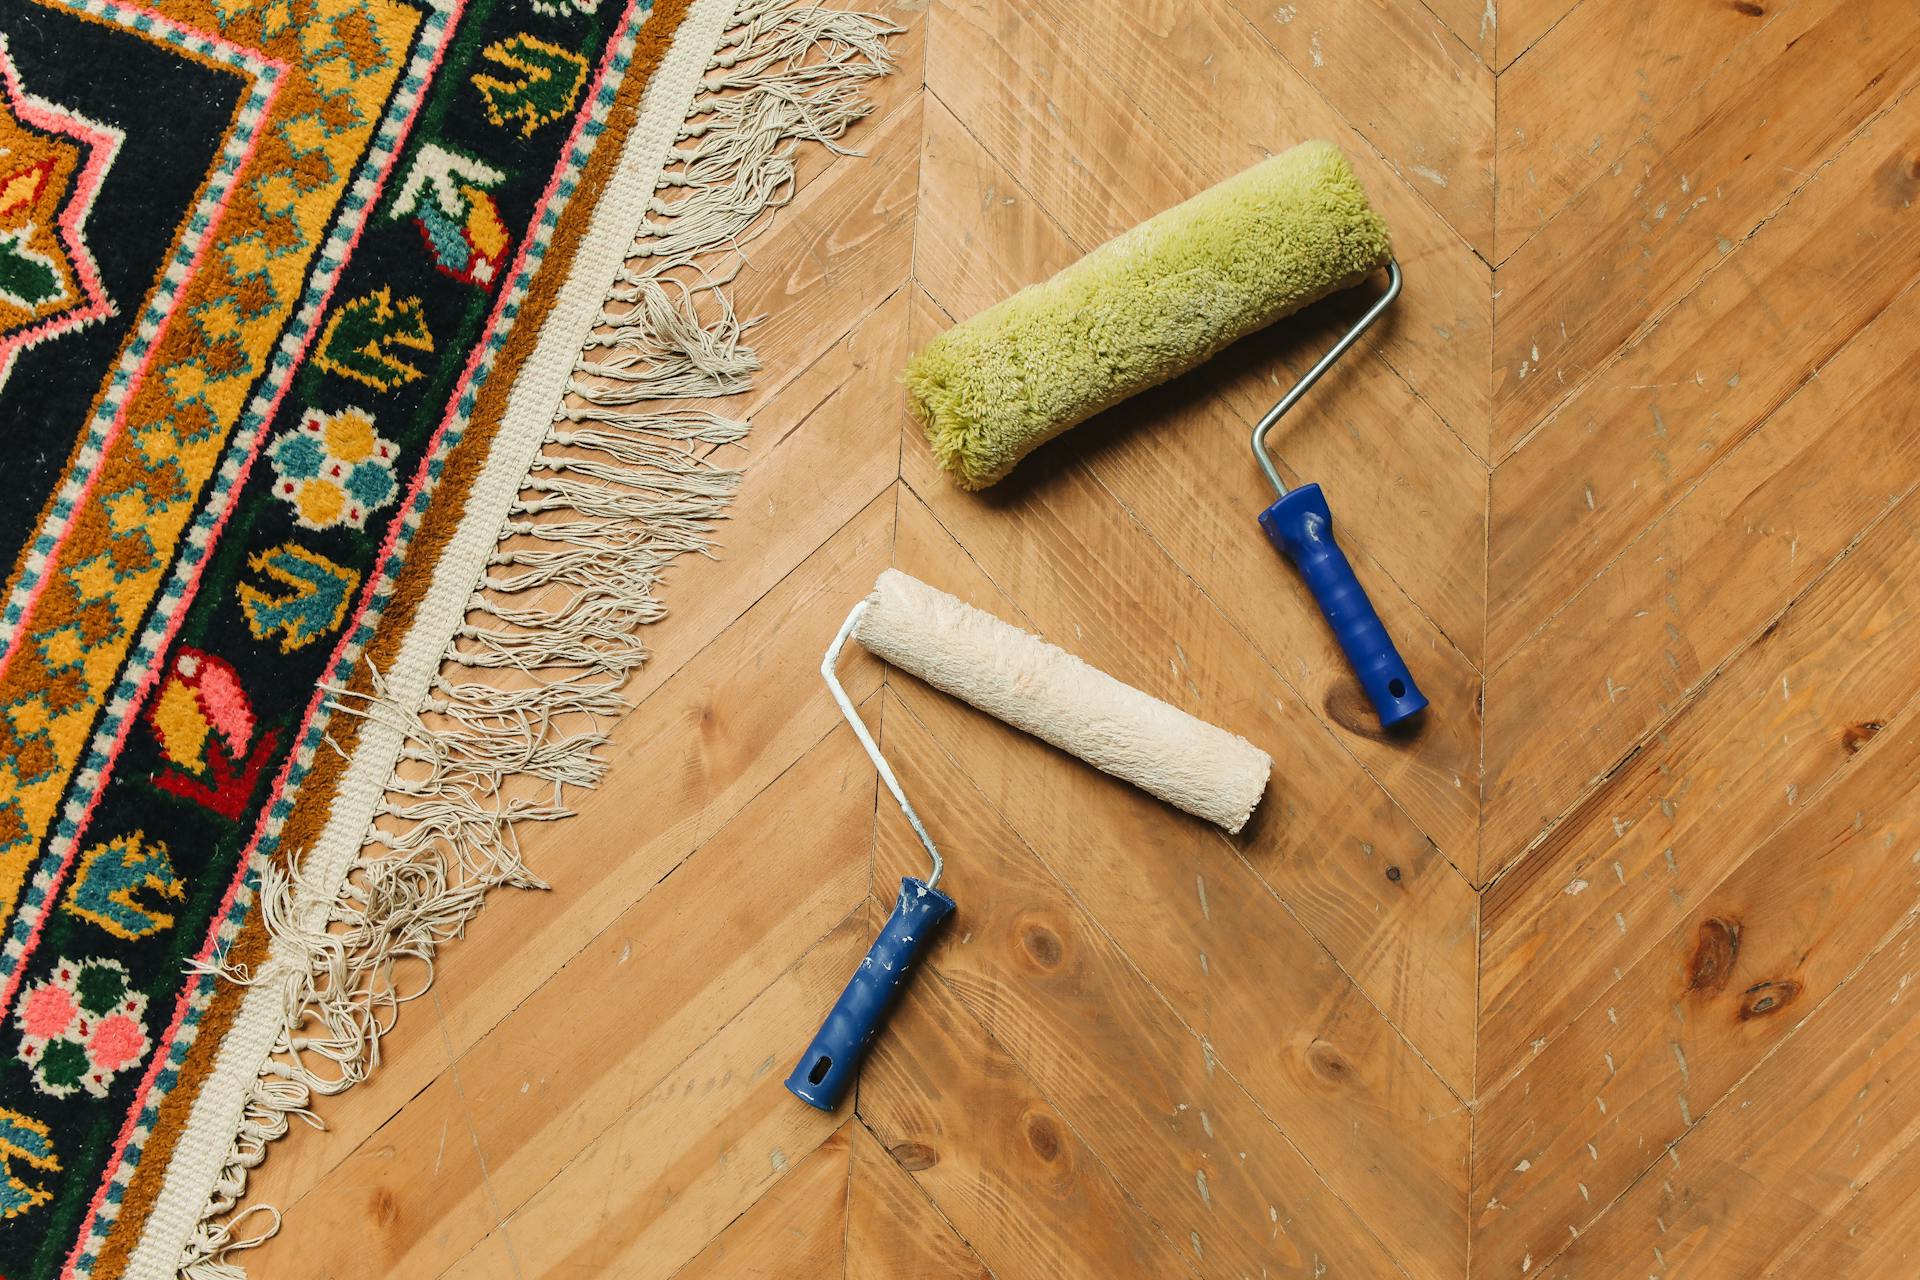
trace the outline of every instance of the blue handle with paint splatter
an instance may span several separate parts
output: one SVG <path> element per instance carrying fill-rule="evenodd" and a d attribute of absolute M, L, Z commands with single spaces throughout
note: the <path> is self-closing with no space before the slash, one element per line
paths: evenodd
<path fill-rule="evenodd" d="M 916 878 L 903 878 L 895 909 L 785 1083 L 790 1093 L 820 1110 L 834 1110 L 850 1086 L 863 1056 L 912 972 L 912 968 L 939 923 L 955 910 L 954 900 Z"/>
<path fill-rule="evenodd" d="M 1287 554 L 1305 579 L 1377 713 L 1383 728 L 1392 726 L 1418 713 L 1428 705 L 1334 536 L 1330 510 L 1319 484 L 1305 484 L 1286 493 L 1259 515 L 1259 522 L 1275 546 Z"/>

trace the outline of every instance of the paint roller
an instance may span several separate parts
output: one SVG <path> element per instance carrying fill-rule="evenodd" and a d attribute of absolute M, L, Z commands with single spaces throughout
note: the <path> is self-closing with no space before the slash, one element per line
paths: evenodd
<path fill-rule="evenodd" d="M 1045 282 L 1029 287 L 937 337 L 911 359 L 904 375 L 911 407 L 943 469 L 964 489 L 995 484 L 1036 447 L 1117 403 L 1196 367 L 1232 343 L 1300 309 L 1385 270 L 1385 292 L 1255 426 L 1251 449 L 1277 498 L 1258 518 L 1270 541 L 1296 564 L 1386 728 L 1407 719 L 1428 705 L 1334 536 L 1331 510 L 1319 485 L 1286 486 L 1265 447 L 1266 435 L 1399 296 L 1402 278 L 1383 221 L 1371 207 L 1346 157 L 1331 143 L 1314 140 L 1273 157 L 1108 241 Z"/>
<path fill-rule="evenodd" d="M 788 1089 L 808 1104 L 827 1111 L 836 1107 L 855 1077 L 860 1060 L 937 926 L 956 908 L 953 899 L 939 890 L 942 856 L 835 675 L 839 654 L 850 636 L 881 659 L 939 689 L 1181 809 L 1237 834 L 1265 791 L 1271 759 L 1251 743 L 1115 679 L 1072 655 L 905 574 L 891 569 L 881 574 L 871 595 L 855 605 L 827 650 L 820 670 L 835 700 L 930 859 L 928 876 L 903 878 L 893 912 L 785 1083 Z"/>

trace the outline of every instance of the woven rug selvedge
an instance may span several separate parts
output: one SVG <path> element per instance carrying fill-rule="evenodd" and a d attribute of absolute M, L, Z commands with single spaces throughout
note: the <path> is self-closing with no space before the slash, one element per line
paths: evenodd
<path fill-rule="evenodd" d="M 563 816 L 562 787 L 599 781 L 597 746 L 652 619 L 660 567 L 704 546 L 738 479 L 705 456 L 746 429 L 698 402 L 743 391 L 756 364 L 725 296 L 741 239 L 791 191 L 793 141 L 835 138 L 867 109 L 854 85 L 885 70 L 885 25 L 873 17 L 745 0 L 0 0 L 0 457 L 0 546 L 9 558 L 0 654 L 0 1277 L 235 1276 L 232 1211 L 266 1145 L 315 1099 L 363 1079 L 400 1001 L 392 970 L 458 933 L 491 885 L 540 883 L 519 861 L 513 824 Z"/>

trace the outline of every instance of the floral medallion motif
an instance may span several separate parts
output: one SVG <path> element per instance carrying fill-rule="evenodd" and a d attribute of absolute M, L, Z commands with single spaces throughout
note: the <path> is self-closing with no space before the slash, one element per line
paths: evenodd
<path fill-rule="evenodd" d="M 308 409 L 297 428 L 273 442 L 268 455 L 276 477 L 273 492 L 293 507 L 298 524 L 317 531 L 340 526 L 363 529 L 370 514 L 392 503 L 399 489 L 394 470 L 397 446 L 376 433 L 374 419 L 365 410 L 350 407 L 333 414 Z"/>
<path fill-rule="evenodd" d="M 142 1062 L 150 1046 L 144 1019 L 148 997 L 130 990 L 128 970 L 115 960 L 95 958 L 77 962 L 63 958 L 48 978 L 29 987 L 19 1002 L 14 1022 L 21 1033 L 20 1060 L 33 1068 L 36 1085 L 52 1097 L 66 1098 L 81 1088 L 96 1097 L 105 1098 L 116 1076 Z"/>

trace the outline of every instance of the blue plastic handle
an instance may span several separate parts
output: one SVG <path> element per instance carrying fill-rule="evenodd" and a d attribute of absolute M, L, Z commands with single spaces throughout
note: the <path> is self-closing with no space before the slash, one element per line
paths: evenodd
<path fill-rule="evenodd" d="M 1319 484 L 1305 484 L 1288 492 L 1259 515 L 1259 521 L 1272 543 L 1288 555 L 1307 582 L 1385 728 L 1392 727 L 1428 706 L 1335 537 L 1330 510 Z"/>
<path fill-rule="evenodd" d="M 834 1110 L 853 1081 L 861 1059 L 912 972 L 912 968 L 939 923 L 955 910 L 953 899 L 915 878 L 905 877 L 894 910 L 786 1082 L 787 1089 L 804 1102 L 822 1110 Z"/>

